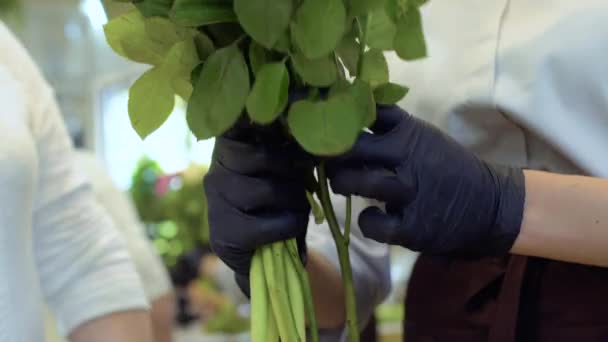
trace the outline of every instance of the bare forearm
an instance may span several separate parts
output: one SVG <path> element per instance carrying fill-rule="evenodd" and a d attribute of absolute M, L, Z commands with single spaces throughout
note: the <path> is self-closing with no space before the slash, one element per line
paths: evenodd
<path fill-rule="evenodd" d="M 175 298 L 172 292 L 164 295 L 158 298 L 151 303 L 151 310 L 150 314 L 155 338 L 157 342 L 172 342 L 173 319 Z"/>
<path fill-rule="evenodd" d="M 148 311 L 138 310 L 133 310 L 107 315 L 87 322 L 78 327 L 70 334 L 69 339 L 72 342 L 105 342 L 109 341 L 118 342 L 130 342 L 134 341 L 149 342 L 154 342 Z"/>
<path fill-rule="evenodd" d="M 321 255 L 309 249 L 309 252 L 306 267 L 309 275 L 316 315 L 317 320 L 320 328 L 325 329 L 334 329 L 342 327 L 345 321 L 345 313 L 344 290 L 342 284 L 340 275 L 332 264 Z"/>
<path fill-rule="evenodd" d="M 608 267 L 608 180 L 588 177 L 560 175 L 535 171 L 525 171 L 526 183 L 526 200 L 524 216 L 521 231 L 511 251 L 516 254 L 535 256 L 570 262 Z"/>

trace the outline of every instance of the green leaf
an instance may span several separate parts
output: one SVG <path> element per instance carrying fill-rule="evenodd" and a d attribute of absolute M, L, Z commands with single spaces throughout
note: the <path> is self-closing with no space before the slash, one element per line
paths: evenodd
<path fill-rule="evenodd" d="M 289 53 L 291 47 L 291 43 L 289 30 L 285 30 L 283 34 L 279 37 L 279 39 L 273 48 L 274 50 L 287 54 Z"/>
<path fill-rule="evenodd" d="M 346 92 L 351 87 L 351 83 L 345 79 L 338 79 L 330 88 L 328 97 L 333 97 Z"/>
<path fill-rule="evenodd" d="M 265 47 L 269 49 L 273 47 L 287 28 L 289 24 L 293 10 L 293 0 L 234 0 L 234 9 L 238 18 L 239 22 L 245 31 L 256 41 Z"/>
<path fill-rule="evenodd" d="M 350 0 L 349 15 L 355 17 L 367 14 L 369 12 L 383 6 L 386 0 Z"/>
<path fill-rule="evenodd" d="M 367 45 L 371 48 L 381 50 L 393 50 L 393 45 L 397 29 L 395 25 L 387 14 L 385 8 L 382 7 L 375 10 L 368 15 L 368 19 L 369 21 L 367 26 L 368 30 L 367 35 Z"/>
<path fill-rule="evenodd" d="M 192 86 L 190 81 L 191 73 L 195 66 L 200 62 L 196 50 L 195 45 L 192 39 L 187 39 L 174 45 L 169 51 L 162 66 L 168 76 L 175 91 L 182 98 L 187 101 L 192 93 Z"/>
<path fill-rule="evenodd" d="M 366 111 L 366 115 L 363 119 L 362 125 L 366 127 L 370 126 L 376 119 L 376 104 L 371 86 L 366 82 L 356 78 L 352 84 L 345 80 L 340 80 L 333 85 L 329 93 L 329 97 L 337 96 L 341 94 L 345 94 L 351 96 L 354 102 L 356 102 L 359 107 Z"/>
<path fill-rule="evenodd" d="M 324 87 L 329 86 L 336 81 L 338 73 L 334 58 L 330 55 L 322 58 L 312 60 L 307 58 L 300 54 L 294 54 L 292 57 L 292 62 L 295 69 L 302 79 L 305 82 L 310 85 L 318 87 Z"/>
<path fill-rule="evenodd" d="M 427 55 L 426 44 L 424 36 L 420 12 L 418 8 L 410 7 L 406 14 L 401 18 L 397 24 L 397 31 L 393 45 L 396 52 L 399 57 L 405 60 L 414 60 L 422 58 Z"/>
<path fill-rule="evenodd" d="M 346 34 L 343 38 L 335 51 L 340 59 L 349 72 L 351 76 L 356 76 L 359 58 L 360 50 L 360 46 L 356 39 L 356 36 L 353 34 Z"/>
<path fill-rule="evenodd" d="M 199 63 L 192 71 L 190 75 L 190 83 L 193 85 L 195 85 L 198 81 L 200 79 L 200 75 L 202 71 L 204 64 L 205 63 Z"/>
<path fill-rule="evenodd" d="M 232 45 L 218 50 L 208 58 L 204 65 L 189 102 L 187 110 L 187 121 L 191 130 L 199 140 L 206 139 L 220 135 L 232 126 L 242 112 L 248 96 L 250 87 L 249 72 L 244 57 L 236 45 Z"/>
<path fill-rule="evenodd" d="M 375 100 L 378 104 L 387 105 L 392 105 L 398 102 L 408 94 L 409 88 L 404 86 L 392 83 L 388 83 L 378 87 L 374 91 L 374 96 Z"/>
<path fill-rule="evenodd" d="M 254 74 L 257 74 L 259 70 L 267 61 L 267 54 L 265 49 L 260 45 L 252 41 L 249 47 L 249 62 L 251 69 Z"/>
<path fill-rule="evenodd" d="M 362 68 L 360 78 L 365 81 L 371 84 L 372 87 L 383 84 L 388 82 L 389 78 L 389 74 L 388 65 L 384 55 L 382 51 L 378 50 L 369 50 L 364 54 L 363 59 Z"/>
<path fill-rule="evenodd" d="M 175 98 L 173 89 L 170 82 L 167 81 L 169 77 L 162 68 L 154 67 L 143 74 L 132 86 L 129 91 L 128 110 L 131 123 L 138 135 L 143 139 L 160 127 L 164 123 L 171 113 L 174 107 Z"/>
<path fill-rule="evenodd" d="M 345 29 L 346 15 L 346 11 L 342 0 L 304 0 L 303 4 L 298 9 L 295 16 L 295 21 L 292 26 L 292 35 L 296 45 L 307 58 L 312 59 L 318 58 L 325 56 L 333 51 L 341 40 Z"/>
<path fill-rule="evenodd" d="M 179 77 L 177 78 L 173 78 L 171 81 L 171 85 L 175 93 L 180 96 L 180 97 L 186 101 L 188 101 L 192 93 L 193 89 L 192 83 L 187 79 Z"/>
<path fill-rule="evenodd" d="M 257 74 L 255 83 L 246 103 L 247 112 L 253 121 L 262 124 L 268 124 L 275 120 L 283 111 L 287 104 L 289 81 L 289 74 L 284 63 L 271 63 L 263 66 Z"/>
<path fill-rule="evenodd" d="M 297 101 L 291 105 L 288 116 L 288 125 L 294 137 L 303 148 L 310 153 L 321 156 L 330 156 L 342 154 L 350 149 L 355 142 L 363 127 L 362 123 L 367 114 L 365 110 L 355 102 L 350 94 L 340 94 L 325 101 L 314 102 L 307 100 Z"/>
<path fill-rule="evenodd" d="M 147 64 L 158 65 L 162 63 L 167 50 L 166 46 L 150 39 L 146 32 L 144 17 L 136 9 L 110 20 L 104 27 L 104 31 L 107 41 L 110 46 L 117 54 L 133 61 Z"/>
<path fill-rule="evenodd" d="M 349 91 L 350 94 L 354 100 L 362 110 L 365 110 L 365 116 L 361 118 L 363 119 L 362 124 L 364 127 L 368 127 L 375 122 L 377 114 L 376 107 L 376 103 L 372 89 L 371 85 L 361 80 L 356 79 Z"/>
<path fill-rule="evenodd" d="M 245 33 L 239 23 L 237 22 L 233 23 L 224 23 L 212 24 L 205 27 L 206 32 L 213 41 L 216 47 L 226 47 L 233 44 L 236 40 L 244 36 Z"/>
<path fill-rule="evenodd" d="M 386 0 L 385 7 L 386 13 L 393 22 L 396 23 L 403 17 L 408 10 L 409 6 L 409 0 Z"/>
<path fill-rule="evenodd" d="M 138 10 L 146 17 L 152 17 L 156 16 L 167 17 L 168 14 L 173 4 L 173 0 L 141 0 L 134 3 Z"/>
<path fill-rule="evenodd" d="M 199 31 L 194 37 L 194 41 L 199 58 L 203 61 L 207 59 L 215 50 L 215 46 L 209 37 L 204 33 Z"/>
<path fill-rule="evenodd" d="M 170 13 L 170 18 L 179 25 L 195 27 L 218 23 L 236 22 L 237 20 L 230 1 L 220 0 L 176 0 Z"/>
<path fill-rule="evenodd" d="M 412 5 L 416 7 L 420 7 L 427 3 L 429 1 L 427 0 L 409 0 Z"/>
<path fill-rule="evenodd" d="M 165 18 L 161 17 L 152 17 L 145 19 L 144 25 L 146 33 L 150 39 L 161 44 L 165 44 L 170 47 L 176 42 L 185 38 L 179 34 L 177 30 L 177 26 L 169 20 Z"/>

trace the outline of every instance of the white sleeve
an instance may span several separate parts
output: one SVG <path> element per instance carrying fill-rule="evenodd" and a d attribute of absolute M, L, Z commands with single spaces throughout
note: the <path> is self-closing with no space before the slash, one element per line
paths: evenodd
<path fill-rule="evenodd" d="M 128 195 L 117 188 L 109 175 L 104 169 L 102 163 L 98 161 L 92 153 L 78 150 L 76 154 L 78 163 L 85 170 L 93 189 L 96 198 L 108 213 L 118 229 L 124 237 L 130 254 L 135 264 L 137 272 L 141 279 L 147 298 L 151 302 L 172 291 L 172 287 L 167 270 L 162 261 L 145 232 L 145 228 L 140 220 L 132 202 Z"/>
<path fill-rule="evenodd" d="M 83 173 L 79 172 L 72 147 L 51 91 L 38 93 L 37 110 L 31 113 L 30 124 L 38 154 L 37 196 L 34 210 L 33 235 L 35 254 L 42 290 L 51 309 L 57 317 L 62 333 L 67 333 L 84 322 L 114 312 L 147 308 L 147 302 L 140 282 L 123 240 L 106 213 L 95 200 L 92 190 Z"/>
<path fill-rule="evenodd" d="M 357 224 L 357 219 L 361 211 L 371 204 L 360 197 L 353 197 L 352 204 L 352 222 L 349 251 L 357 302 L 357 311 L 360 329 L 363 329 L 373 315 L 376 308 L 388 295 L 391 290 L 390 259 L 388 246 L 364 237 Z M 326 222 L 318 226 L 312 218 L 308 228 L 307 239 L 308 250 L 313 250 L 325 256 L 339 272 L 340 268 L 336 247 Z M 343 229 L 345 218 L 346 199 L 342 196 L 332 195 L 332 200 L 338 221 Z"/>

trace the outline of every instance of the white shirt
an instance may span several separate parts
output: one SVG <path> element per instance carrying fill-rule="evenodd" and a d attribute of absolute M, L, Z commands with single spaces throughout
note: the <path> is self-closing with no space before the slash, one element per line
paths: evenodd
<path fill-rule="evenodd" d="M 25 51 L 0 22 L 0 133 L 2 137 L 0 145 L 0 342 L 38 342 L 43 340 L 42 298 L 37 294 L 41 291 L 51 309 L 55 313 L 64 332 L 68 332 L 85 321 L 116 311 L 146 307 L 146 300 L 135 270 L 123 241 L 107 215 L 96 202 L 90 187 L 74 160 L 73 151 L 50 88 L 44 80 Z"/>
<path fill-rule="evenodd" d="M 85 172 L 92 186 L 93 191 L 97 200 L 109 214 L 116 226 L 125 238 L 129 252 L 135 264 L 137 272 L 141 279 L 147 298 L 151 302 L 172 291 L 172 287 L 167 270 L 151 242 L 145 233 L 145 229 L 129 196 L 118 188 L 104 168 L 103 164 L 96 158 L 94 154 L 83 150 L 76 150 L 75 158 L 80 169 Z"/>
<path fill-rule="evenodd" d="M 403 62 L 393 53 L 387 53 L 391 77 L 391 81 L 409 86 L 411 90 L 399 105 L 410 113 L 432 123 L 486 160 L 517 166 L 563 173 L 585 174 L 601 177 L 608 177 L 608 0 L 573 0 L 432 0 L 422 7 L 423 24 L 428 48 L 428 57 L 414 62 Z"/>
<path fill-rule="evenodd" d="M 431 122 L 484 158 L 497 162 L 559 172 L 578 172 L 603 177 L 608 176 L 608 66 L 608 2 L 604 0 L 573 1 L 569 0 L 458 0 L 433 0 L 423 7 L 423 23 L 428 45 L 428 58 L 413 62 L 404 62 L 389 53 L 392 80 L 410 86 L 411 90 L 400 105 L 411 113 Z"/>

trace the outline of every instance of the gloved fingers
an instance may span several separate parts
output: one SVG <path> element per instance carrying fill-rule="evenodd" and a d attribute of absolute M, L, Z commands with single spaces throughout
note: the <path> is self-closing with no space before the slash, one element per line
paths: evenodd
<path fill-rule="evenodd" d="M 210 232 L 213 240 L 224 246 L 234 246 L 233 249 L 252 251 L 261 246 L 277 241 L 286 240 L 292 238 L 296 238 L 305 234 L 308 222 L 309 210 L 273 210 L 257 211 L 255 215 L 244 212 L 233 206 L 223 198 L 218 197 L 208 203 Z"/>
<path fill-rule="evenodd" d="M 382 243 L 395 244 L 399 241 L 401 221 L 399 217 L 387 214 L 377 207 L 370 207 L 362 211 L 358 220 L 360 228 L 364 236 L 366 237 Z"/>
<path fill-rule="evenodd" d="M 383 135 L 388 133 L 392 131 L 398 127 L 401 123 L 409 114 L 396 106 L 378 106 L 376 119 L 372 125 L 370 126 L 370 130 L 376 135 Z"/>
<path fill-rule="evenodd" d="M 250 298 L 250 285 L 249 276 L 247 275 L 242 274 L 238 273 L 235 273 L 234 277 L 237 284 L 243 293 L 247 298 Z"/>
<path fill-rule="evenodd" d="M 265 245 L 280 241 L 288 240 L 294 238 L 305 236 L 308 224 L 309 216 L 309 211 L 296 211 L 291 210 L 287 211 L 276 211 L 263 213 L 258 213 L 257 226 L 252 226 L 249 238 L 254 244 L 256 248 Z"/>
<path fill-rule="evenodd" d="M 407 205 L 415 196 L 415 187 L 410 184 L 402 182 L 395 173 L 385 169 L 360 169 L 344 168 L 339 169 L 332 173 L 330 180 L 333 191 L 339 194 L 346 195 L 354 195 L 369 198 L 399 206 Z"/>
<path fill-rule="evenodd" d="M 302 176 L 302 172 L 295 172 L 299 171 L 298 164 L 304 157 L 292 151 L 292 147 L 282 149 L 261 144 L 252 144 L 224 138 L 217 138 L 214 153 L 214 164 L 220 164 L 236 173 L 253 176 L 270 175 L 294 179 Z"/>
<path fill-rule="evenodd" d="M 350 150 L 341 156 L 334 158 L 328 160 L 328 169 L 343 167 L 354 167 L 362 165 L 373 167 L 378 167 L 393 168 L 397 166 L 399 161 L 394 154 L 394 147 L 383 135 L 377 135 L 367 132 L 362 132 L 353 146 Z"/>
<path fill-rule="evenodd" d="M 303 235 L 299 237 L 296 239 L 299 256 L 302 261 L 303 265 L 306 265 L 307 261 L 307 252 L 306 237 L 304 233 Z"/>
<path fill-rule="evenodd" d="M 399 147 L 401 141 L 408 137 L 399 137 L 399 141 L 393 141 L 393 138 L 399 134 L 398 128 L 404 120 L 409 114 L 397 107 L 378 107 L 376 122 L 370 128 L 371 132 L 362 132 L 355 143 L 351 150 L 339 157 L 330 160 L 330 163 L 340 166 L 351 166 L 362 165 L 379 166 L 387 168 L 395 168 L 401 161 L 398 155 L 400 151 Z"/>
<path fill-rule="evenodd" d="M 225 168 L 221 164 L 217 164 L 215 169 L 205 178 L 205 187 L 211 191 L 222 197 L 233 206 L 244 212 L 250 213 L 257 210 L 276 209 L 275 208 L 301 210 L 309 210 L 310 206 L 306 198 L 305 191 L 303 184 L 293 181 L 276 178 L 256 178 L 237 174 Z"/>

